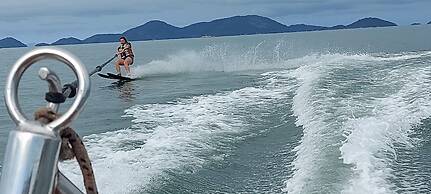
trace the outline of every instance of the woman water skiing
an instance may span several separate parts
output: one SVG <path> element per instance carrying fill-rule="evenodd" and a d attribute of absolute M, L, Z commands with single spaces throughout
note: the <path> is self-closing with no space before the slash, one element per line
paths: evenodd
<path fill-rule="evenodd" d="M 131 43 L 127 41 L 127 39 L 123 36 L 119 38 L 120 44 L 120 45 L 117 49 L 117 55 L 118 59 L 115 65 L 116 71 L 117 71 L 117 75 L 121 76 L 121 71 L 120 66 L 124 66 L 126 72 L 129 77 L 131 76 L 130 68 L 129 66 L 133 64 L 134 60 L 134 55 L 132 49 Z"/>

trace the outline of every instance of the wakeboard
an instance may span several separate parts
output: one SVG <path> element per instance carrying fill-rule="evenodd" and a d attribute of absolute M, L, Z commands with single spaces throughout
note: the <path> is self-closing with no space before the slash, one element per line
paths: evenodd
<path fill-rule="evenodd" d="M 136 80 L 135 78 L 125 77 L 123 76 L 110 73 L 105 74 L 99 73 L 98 74 L 99 76 L 104 78 L 117 80 L 124 81 L 132 81 Z"/>

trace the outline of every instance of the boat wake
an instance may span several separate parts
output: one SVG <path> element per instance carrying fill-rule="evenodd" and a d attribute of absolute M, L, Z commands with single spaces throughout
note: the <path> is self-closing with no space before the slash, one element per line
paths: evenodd
<path fill-rule="evenodd" d="M 393 175 L 394 169 L 390 166 L 407 165 L 403 163 L 396 164 L 397 148 L 411 148 L 416 140 L 409 136 L 414 128 L 431 115 L 431 107 L 429 91 L 431 70 L 430 65 L 430 52 L 424 53 L 399 56 L 340 56 L 322 57 L 321 63 L 313 63 L 302 66 L 289 74 L 297 79 L 299 83 L 294 100 L 294 112 L 298 118 L 297 125 L 304 127 L 304 134 L 300 145 L 296 148 L 297 156 L 293 164 L 295 171 L 292 177 L 287 180 L 285 191 L 292 193 L 311 193 L 315 192 L 332 193 L 390 193 L 403 190 L 397 187 L 397 179 Z M 411 188 L 419 189 L 418 185 L 412 183 Z"/>
<path fill-rule="evenodd" d="M 250 119 L 258 122 L 271 106 L 287 99 L 292 103 L 293 112 L 297 119 L 296 125 L 303 129 L 303 136 L 297 147 L 291 151 L 297 155 L 291 164 L 285 165 L 294 172 L 286 178 L 284 192 L 296 193 L 390 193 L 403 190 L 394 174 L 397 166 L 408 165 L 396 160 L 398 149 L 414 149 L 417 139 L 410 136 L 415 127 L 430 116 L 431 110 L 430 88 L 431 62 L 431 52 L 413 53 L 405 53 L 401 55 L 348 55 L 340 54 L 310 55 L 295 59 L 278 60 L 261 58 L 243 60 L 238 55 L 235 59 L 228 55 L 218 54 L 209 55 L 210 51 L 200 52 L 189 51 L 169 56 L 166 60 L 152 61 L 143 68 L 137 67 L 136 72 L 144 76 L 171 73 L 187 73 L 205 71 L 238 71 L 256 69 L 271 69 L 259 76 L 259 84 L 228 92 L 220 92 L 216 94 L 195 96 L 161 104 L 143 104 L 133 106 L 126 110 L 124 116 L 133 118 L 131 126 L 121 130 L 91 135 L 84 138 L 93 161 L 96 177 L 101 189 L 101 193 L 131 193 L 144 192 L 163 184 L 163 179 L 172 173 L 192 174 L 212 163 L 220 162 L 229 157 L 236 144 L 246 140 L 248 136 L 260 133 L 252 130 Z M 72 161 L 59 166 L 61 170 L 75 182 L 80 182 L 80 175 Z M 411 186 L 409 192 L 416 186 L 405 177 L 403 185 Z M 420 183 L 422 189 L 427 183 Z"/>
<path fill-rule="evenodd" d="M 220 161 L 227 157 L 237 142 L 243 141 L 246 137 L 260 132 L 251 131 L 247 119 L 259 120 L 261 115 L 255 115 L 254 119 L 247 111 L 262 111 L 268 108 L 268 104 L 277 103 L 279 98 L 284 98 L 283 91 L 257 87 L 247 87 L 235 91 L 209 95 L 198 96 L 188 99 L 181 99 L 177 101 L 165 104 L 155 104 L 137 105 L 125 110 L 125 117 L 133 117 L 132 126 L 118 131 L 96 134 L 84 137 L 86 145 L 93 162 L 93 166 L 101 193 L 129 193 L 144 192 L 154 187 L 158 187 L 170 173 L 191 174 L 211 163 Z M 79 183 L 81 179 L 78 168 L 73 162 L 66 162 L 59 167 L 73 181 Z"/>

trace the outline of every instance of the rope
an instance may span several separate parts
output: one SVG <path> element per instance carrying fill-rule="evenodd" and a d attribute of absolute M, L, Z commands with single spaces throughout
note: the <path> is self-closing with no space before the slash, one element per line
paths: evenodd
<path fill-rule="evenodd" d="M 74 82 L 67 84 L 64 85 L 62 89 L 62 93 L 64 97 L 69 98 L 73 98 L 76 94 L 76 90 L 78 82 L 76 79 Z M 92 71 L 89 73 L 89 77 L 90 77 L 96 73 L 101 71 L 104 67 L 117 57 L 117 54 L 114 55 L 114 56 L 109 59 L 109 60 L 102 64 L 98 66 Z"/>
<path fill-rule="evenodd" d="M 96 183 L 93 170 L 92 165 L 85 147 L 81 139 L 75 131 L 71 127 L 67 127 L 60 130 L 61 144 L 60 152 L 59 157 L 60 161 L 69 160 L 75 157 L 80 167 L 83 176 L 84 184 L 87 194 L 98 194 Z M 76 94 L 76 89 L 78 83 L 76 79 L 75 81 L 69 84 L 65 84 L 62 89 L 62 92 L 50 92 L 46 93 L 45 98 L 48 102 L 59 104 L 65 102 L 66 98 L 73 98 Z M 35 119 L 44 124 L 51 122 L 56 119 L 58 115 L 53 111 L 47 108 L 41 108 L 36 111 L 34 115 Z M 116 54 L 104 63 L 96 67 L 93 71 L 89 73 L 89 76 L 101 71 L 103 67 L 104 67 L 117 57 L 117 54 Z M 60 194 L 60 192 L 56 187 L 54 190 L 54 194 Z"/>
<path fill-rule="evenodd" d="M 93 170 L 92 165 L 90 160 L 86 149 L 81 139 L 75 131 L 72 128 L 68 127 L 60 130 L 60 136 L 62 140 L 59 159 L 61 161 L 73 159 L 75 157 L 80 167 L 83 177 L 85 189 L 87 194 L 98 194 L 96 183 Z M 58 115 L 50 109 L 46 108 L 41 108 L 36 111 L 34 115 L 35 119 L 42 123 L 46 124 L 56 119 Z M 54 193 L 56 194 L 60 192 L 56 189 L 55 189 Z"/>

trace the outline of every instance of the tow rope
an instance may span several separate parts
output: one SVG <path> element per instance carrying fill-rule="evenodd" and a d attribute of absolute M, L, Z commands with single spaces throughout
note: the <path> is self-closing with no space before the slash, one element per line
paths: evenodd
<path fill-rule="evenodd" d="M 61 161 L 70 160 L 76 158 L 82 173 L 85 188 L 87 194 L 96 194 L 98 193 L 94 174 L 91 162 L 88 155 L 87 151 L 81 139 L 77 133 L 70 127 L 65 128 L 60 130 L 61 144 L 60 154 L 59 159 Z M 34 119 L 44 124 L 51 122 L 57 118 L 57 114 L 52 110 L 48 108 L 44 107 L 38 109 L 34 114 Z M 54 194 L 60 194 L 56 187 L 54 190 Z"/>

